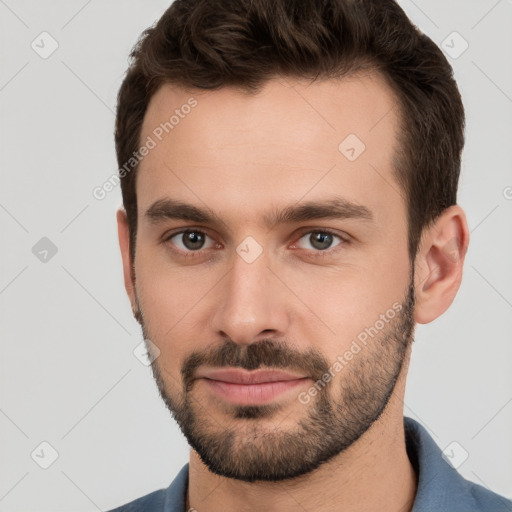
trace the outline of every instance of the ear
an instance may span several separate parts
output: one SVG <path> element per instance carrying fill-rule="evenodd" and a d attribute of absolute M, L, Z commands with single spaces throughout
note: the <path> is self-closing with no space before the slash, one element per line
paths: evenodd
<path fill-rule="evenodd" d="M 136 301 L 135 284 L 135 274 L 133 262 L 130 255 L 129 238 L 129 229 L 126 210 L 122 207 L 117 210 L 116 218 L 117 216 L 118 233 L 119 243 L 122 257 L 124 281 L 126 291 L 130 300 L 133 313 L 136 319 L 138 309 Z"/>
<path fill-rule="evenodd" d="M 423 232 L 415 262 L 415 291 L 416 295 L 415 318 L 416 323 L 425 324 L 431 322 L 445 312 L 453 301 L 461 283 L 463 270 L 463 265 L 469 242 L 469 231 L 464 211 L 457 204 L 446 209 L 434 223 Z"/>

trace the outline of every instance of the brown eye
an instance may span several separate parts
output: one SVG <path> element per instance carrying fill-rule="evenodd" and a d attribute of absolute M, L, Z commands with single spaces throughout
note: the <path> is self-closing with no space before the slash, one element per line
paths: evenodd
<path fill-rule="evenodd" d="M 214 245 L 214 241 L 203 232 L 198 230 L 187 230 L 172 235 L 167 239 L 174 245 L 185 252 L 196 251 L 207 248 L 205 245 L 207 239 L 211 239 L 210 246 Z"/>
<path fill-rule="evenodd" d="M 338 245 L 344 241 L 341 237 L 330 232 L 326 231 L 313 231 L 306 234 L 298 240 L 298 245 L 303 248 L 308 249 L 312 248 L 318 251 L 324 251 Z M 339 239 L 339 242 L 334 244 L 335 239 Z M 307 247 L 308 243 L 311 247 Z M 301 243 L 307 245 L 300 245 Z"/>

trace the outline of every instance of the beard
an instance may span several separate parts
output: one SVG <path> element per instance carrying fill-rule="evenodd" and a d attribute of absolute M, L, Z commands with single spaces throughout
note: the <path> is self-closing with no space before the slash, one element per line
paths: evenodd
<path fill-rule="evenodd" d="M 403 366 L 414 331 L 414 275 L 412 274 L 400 311 L 327 384 L 305 405 L 293 429 L 280 429 L 276 421 L 271 429 L 262 425 L 262 421 L 270 422 L 275 414 L 290 404 L 238 405 L 219 404 L 230 421 L 221 422 L 207 411 L 214 401 L 202 405 L 193 395 L 196 369 L 204 365 L 211 367 L 236 367 L 248 370 L 261 368 L 297 371 L 312 378 L 315 383 L 320 382 L 332 365 L 320 352 L 312 349 L 302 353 L 292 349 L 289 344 L 266 338 L 248 345 L 240 345 L 228 339 L 221 344 L 193 352 L 184 360 L 181 370 L 181 392 L 169 393 L 158 359 L 153 360 L 152 370 L 160 395 L 191 446 L 211 472 L 221 476 L 249 482 L 262 481 L 280 481 L 293 478 L 309 473 L 347 449 L 361 437 L 382 415 L 390 399 Z M 141 325 L 144 339 L 153 340 L 145 325 L 138 300 L 139 310 L 134 314 Z"/>

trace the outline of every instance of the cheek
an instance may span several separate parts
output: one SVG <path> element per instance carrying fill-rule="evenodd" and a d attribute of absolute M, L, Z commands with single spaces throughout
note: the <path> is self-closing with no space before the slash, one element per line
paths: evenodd
<path fill-rule="evenodd" d="M 215 283 L 215 275 L 204 266 L 188 266 L 180 267 L 175 264 L 171 264 L 164 251 L 141 250 L 137 256 L 136 267 L 136 274 L 137 290 L 145 315 L 146 323 L 151 323 L 153 328 L 164 334 L 180 322 L 187 319 L 193 312 L 194 307 L 202 300 Z"/>
<path fill-rule="evenodd" d="M 215 310 L 215 306 L 212 302 L 212 297 L 215 292 L 215 287 L 226 270 L 205 265 L 178 267 L 170 263 L 161 253 L 157 254 L 146 249 L 142 249 L 138 252 L 136 263 L 136 287 L 146 326 L 148 336 L 160 349 L 158 364 L 162 371 L 163 377 L 170 389 L 181 389 L 181 368 L 184 360 L 194 351 L 204 351 L 214 338 L 214 334 L 207 329 L 208 320 Z"/>
<path fill-rule="evenodd" d="M 381 315 L 385 315 L 390 309 L 394 317 L 396 306 L 404 300 L 409 282 L 408 268 L 408 259 L 396 255 L 386 257 L 363 258 L 357 263 L 334 269 L 330 268 L 310 267 L 307 272 L 298 268 L 292 271 L 288 270 L 286 281 L 300 300 L 292 300 L 294 317 L 290 320 L 301 337 L 305 337 L 312 344 L 317 339 L 318 349 L 325 353 L 331 352 L 334 356 L 349 345 L 361 332 L 381 321 Z"/>

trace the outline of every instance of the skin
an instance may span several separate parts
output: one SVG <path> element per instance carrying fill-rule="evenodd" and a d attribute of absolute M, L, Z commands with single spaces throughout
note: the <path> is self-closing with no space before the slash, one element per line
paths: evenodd
<path fill-rule="evenodd" d="M 204 356 L 229 339 L 242 351 L 263 340 L 283 342 L 301 362 L 308 351 L 323 357 L 330 365 L 349 349 L 352 341 L 397 302 L 402 303 L 411 283 L 416 301 L 410 316 L 414 323 L 429 323 L 449 308 L 460 285 L 469 232 L 464 212 L 457 204 L 448 209 L 424 232 L 414 266 L 413 283 L 407 248 L 406 206 L 392 172 L 392 157 L 397 144 L 398 114 L 393 93 L 379 75 L 368 74 L 310 83 L 280 77 L 267 82 L 258 94 L 251 96 L 231 87 L 212 91 L 190 91 L 165 84 L 152 98 L 144 120 L 141 142 L 192 96 L 199 103 L 140 163 L 137 180 L 138 226 L 135 261 L 130 261 L 127 216 L 120 208 L 117 217 L 126 289 L 135 315 L 143 327 L 143 332 L 161 351 L 153 366 L 163 398 L 176 407 L 184 404 L 183 365 L 194 351 Z M 299 392 L 309 390 L 315 379 L 306 379 L 301 387 L 276 399 L 270 412 L 257 418 L 243 419 L 235 416 L 235 406 L 220 399 L 200 380 L 194 382 L 189 393 L 191 410 L 204 421 L 205 432 L 216 436 L 229 429 L 233 435 L 235 452 L 246 450 L 249 440 L 266 456 L 264 433 L 268 444 L 275 434 L 298 433 L 299 421 L 306 419 L 321 399 L 333 405 L 349 405 L 343 389 L 357 389 L 362 360 L 369 380 L 384 376 L 390 382 L 392 362 L 397 364 L 398 377 L 379 417 L 369 422 L 361 436 L 315 469 L 295 477 L 276 481 L 248 481 L 215 473 L 191 447 L 187 506 L 201 511 L 296 511 L 299 503 L 304 510 L 385 511 L 411 511 L 416 489 L 416 474 L 407 457 L 403 425 L 403 401 L 412 340 L 412 331 L 399 354 L 400 339 L 395 339 L 397 322 L 389 322 L 369 345 L 333 377 L 331 384 L 305 405 L 296 398 Z M 322 201 L 335 194 L 371 210 L 373 222 L 357 219 L 318 219 L 267 226 L 263 219 L 269 212 L 310 201 Z M 156 200 L 168 197 L 216 212 L 222 222 L 210 225 L 174 219 L 152 224 L 144 214 Z M 207 234 L 205 249 L 187 260 L 181 236 L 163 240 L 181 229 L 193 227 Z M 337 147 L 350 132 L 357 135 L 367 147 L 355 161 L 349 161 Z M 309 233 L 328 229 L 349 240 L 347 244 L 334 237 L 332 247 L 322 252 L 310 243 Z M 249 264 L 235 250 L 250 235 L 264 250 L 256 260 Z M 332 416 L 344 420 L 342 411 Z"/>

